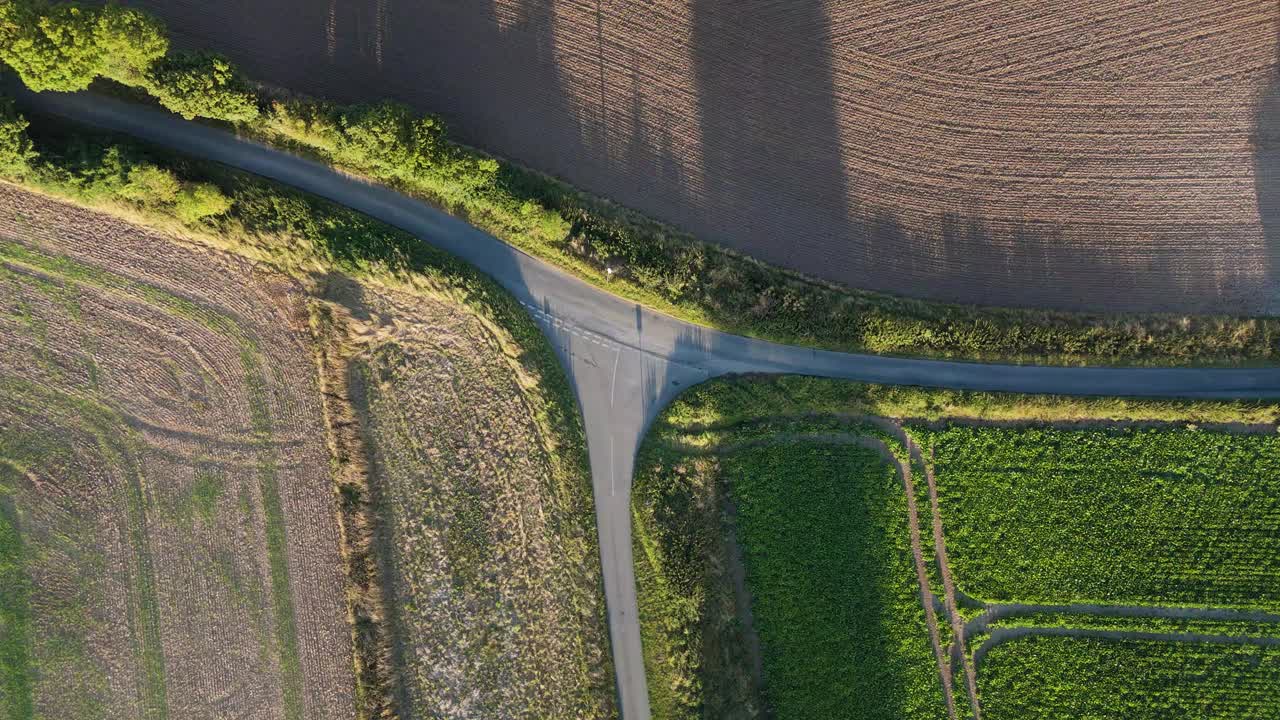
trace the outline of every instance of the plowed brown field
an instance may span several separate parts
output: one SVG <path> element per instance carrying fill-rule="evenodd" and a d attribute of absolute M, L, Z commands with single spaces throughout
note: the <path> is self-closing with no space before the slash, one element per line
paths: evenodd
<path fill-rule="evenodd" d="M 0 185 L 0 586 L 1 709 L 6 717 L 313 720 L 350 718 L 354 704 L 351 648 L 329 468 L 302 293 L 294 282 L 256 272 L 244 261 L 178 246 L 165 237 L 104 216 Z"/>
<path fill-rule="evenodd" d="M 342 100 L 394 97 L 447 115 L 463 139 L 509 156 L 756 257 L 855 286 L 939 299 L 1083 309 L 1261 312 L 1280 309 L 1275 278 L 1280 272 L 1280 91 L 1276 72 L 1280 6 L 1273 0 L 893 0 L 761 1 L 493 0 L 489 2 L 381 0 L 261 0 L 255 3 L 135 0 L 168 20 L 183 43 L 225 50 L 258 79 Z"/>

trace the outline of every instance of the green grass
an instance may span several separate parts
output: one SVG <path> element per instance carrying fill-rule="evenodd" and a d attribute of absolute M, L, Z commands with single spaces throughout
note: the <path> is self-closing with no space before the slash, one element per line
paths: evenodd
<path fill-rule="evenodd" d="M 1187 618 L 1109 616 L 1076 613 L 1030 613 L 1002 618 L 992 624 L 997 628 L 1058 628 L 1172 634 L 1194 634 L 1229 637 L 1280 637 L 1280 622 L 1260 622 L 1245 620 L 1218 620 Z"/>
<path fill-rule="evenodd" d="M 251 422 L 257 447 L 257 474 L 263 501 L 268 558 L 271 574 L 272 604 L 286 720 L 303 720 L 303 681 L 288 563 L 288 551 L 285 526 L 285 515 L 280 495 L 277 474 L 278 460 L 274 442 L 273 426 L 262 367 L 255 353 L 246 346 L 241 353 L 245 384 L 249 393 Z"/>
<path fill-rule="evenodd" d="M 189 499 L 190 507 L 200 518 L 207 522 L 212 521 L 216 511 L 217 504 L 224 492 L 222 480 L 216 472 L 206 469 L 197 469 L 195 480 L 190 491 Z"/>
<path fill-rule="evenodd" d="M 0 494 L 0 690 L 0 711 L 4 720 L 32 720 L 35 711 L 33 689 L 35 678 L 31 659 L 32 623 L 30 603 L 31 585 L 26 568 L 26 552 L 11 498 Z M 16 471 L 11 465 L 0 463 L 0 478 L 7 487 L 17 483 Z"/>
<path fill-rule="evenodd" d="M 979 675 L 979 689 L 984 702 L 983 717 L 992 720 L 1164 720 L 1172 718 L 1196 718 L 1200 720 L 1274 720 L 1280 689 L 1280 648 L 1225 644 L 1105 640 L 1041 636 L 1019 638 L 997 646 L 989 653 Z"/>
<path fill-rule="evenodd" d="M 935 430 L 914 425 L 909 431 L 932 453 L 952 569 L 963 591 L 987 601 L 1137 603 L 1280 608 L 1280 436 L 1165 428 L 1085 429 L 973 427 L 955 426 Z"/>
<path fill-rule="evenodd" d="M 655 718 L 721 718 L 745 705 L 767 706 L 776 718 L 944 718 L 940 684 L 925 625 L 910 551 L 905 492 L 897 472 L 877 451 L 853 444 L 859 436 L 884 440 L 883 432 L 870 426 L 823 418 L 751 423 L 735 417 L 736 425 L 682 423 L 715 382 L 676 401 L 642 449 L 632 498 L 642 635 Z M 732 609 L 725 551 L 732 542 L 740 543 L 763 660 L 763 696 L 741 677 L 748 640 L 738 622 L 720 616 Z M 732 520 L 725 518 L 726 504 L 733 508 Z"/>

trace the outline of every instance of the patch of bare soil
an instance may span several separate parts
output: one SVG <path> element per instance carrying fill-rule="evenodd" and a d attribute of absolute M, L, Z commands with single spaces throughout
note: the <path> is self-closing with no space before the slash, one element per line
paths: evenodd
<path fill-rule="evenodd" d="M 35 679 L 31 698 L 40 717 L 229 718 L 349 718 L 354 701 L 349 637 L 328 464 L 302 294 L 295 284 L 226 256 L 188 249 L 161 236 L 111 218 L 0 185 L 0 471 L 8 472 L 3 494 L 23 543 L 22 570 L 31 581 L 27 661 Z"/>
<path fill-rule="evenodd" d="M 607 718 L 615 714 L 590 488 L 584 468 L 560 439 L 561 428 L 549 428 L 499 332 L 460 304 L 347 283 L 331 284 L 327 297 L 341 309 L 361 350 L 351 361 L 350 394 L 359 412 L 381 528 L 379 541 L 386 550 L 386 593 L 394 639 L 391 653 L 406 700 L 406 718 Z"/>
<path fill-rule="evenodd" d="M 454 2 L 263 0 L 257 3 L 136 0 L 168 20 L 183 44 L 224 50 L 262 81 L 341 100 L 396 98 L 445 115 L 463 138 L 758 258 L 852 286 L 945 300 L 1076 309 L 1258 312 L 1276 308 L 1276 267 L 1280 233 L 1280 78 L 1277 67 L 1280 8 L 1273 0 L 968 0 L 943 3 L 918 0 L 743 2 L 724 0 L 505 0 Z"/>

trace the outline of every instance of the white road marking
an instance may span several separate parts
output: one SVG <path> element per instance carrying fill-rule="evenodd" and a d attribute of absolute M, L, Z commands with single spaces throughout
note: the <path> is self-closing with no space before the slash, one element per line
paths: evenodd
<path fill-rule="evenodd" d="M 616 385 L 616 378 L 618 363 L 620 356 L 620 349 L 615 347 L 615 362 L 613 368 L 611 380 L 610 405 L 612 408 L 614 404 L 614 393 Z"/>
<path fill-rule="evenodd" d="M 609 460 L 611 476 L 611 497 L 616 495 L 616 472 L 614 460 L 614 438 L 612 433 L 610 433 L 610 462 Z"/>

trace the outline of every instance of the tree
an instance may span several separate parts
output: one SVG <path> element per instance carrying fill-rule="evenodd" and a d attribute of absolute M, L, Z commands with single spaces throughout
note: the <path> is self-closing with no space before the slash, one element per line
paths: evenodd
<path fill-rule="evenodd" d="M 23 116 L 17 113 L 11 100 L 0 97 L 0 175 L 11 177 L 18 177 L 27 173 L 31 167 L 31 162 L 36 156 L 31 142 L 26 133 L 28 122 Z"/>
<path fill-rule="evenodd" d="M 259 113 L 256 100 L 246 83 L 229 61 L 219 55 L 208 53 L 188 53 L 168 57 L 156 63 L 147 75 L 147 88 L 165 107 L 187 119 L 203 117 L 233 122 L 244 122 L 255 119 Z"/>
<path fill-rule="evenodd" d="M 194 224 L 205 218 L 221 214 L 229 210 L 232 205 L 232 200 L 226 196 L 214 185 L 207 183 L 199 183 L 184 188 L 178 193 L 175 208 L 175 214 L 183 223 Z"/>
<path fill-rule="evenodd" d="M 45 7 L 26 0 L 0 0 L 0 59 L 15 69 L 26 86 L 35 91 L 76 91 L 84 89 L 99 75 L 132 85 L 142 84 L 148 67 L 167 52 L 168 43 L 164 27 L 157 19 L 140 11 L 113 5 L 97 8 L 84 8 L 72 2 Z"/>
<path fill-rule="evenodd" d="M 380 177 L 408 178 L 413 174 L 416 162 L 413 135 L 413 120 L 411 111 L 405 105 L 391 102 L 355 106 L 345 111 L 340 118 L 342 136 L 337 148 L 336 159 L 341 163 L 373 169 Z"/>
<path fill-rule="evenodd" d="M 0 0 L 6 4 L 0 12 L 0 23 L 4 24 L 5 43 L 0 48 L 0 58 L 14 69 L 27 87 L 36 91 L 76 91 L 85 89 L 100 72 L 104 54 L 96 38 L 97 12 L 72 4 L 56 5 L 43 14 L 25 4 L 10 0 Z"/>
<path fill-rule="evenodd" d="M 122 83 L 136 86 L 145 84 L 147 71 L 155 62 L 164 57 L 168 50 L 169 44 L 164 25 L 155 17 L 137 10 L 114 5 L 107 5 L 99 10 L 95 30 L 95 37 L 102 54 L 99 74 Z"/>

